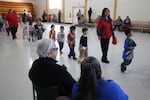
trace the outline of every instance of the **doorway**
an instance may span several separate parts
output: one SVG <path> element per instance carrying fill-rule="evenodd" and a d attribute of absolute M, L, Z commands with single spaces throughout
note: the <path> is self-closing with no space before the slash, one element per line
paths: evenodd
<path fill-rule="evenodd" d="M 84 16 L 84 6 L 82 6 L 74 7 L 76 6 L 72 7 L 72 23 L 74 24 L 78 24 L 77 14 L 80 8 L 81 14 L 82 15 L 83 14 Z"/>

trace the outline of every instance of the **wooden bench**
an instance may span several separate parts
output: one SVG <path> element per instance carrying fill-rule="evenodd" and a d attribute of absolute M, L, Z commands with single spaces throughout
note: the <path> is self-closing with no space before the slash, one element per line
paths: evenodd
<path fill-rule="evenodd" d="M 142 21 L 132 21 L 132 25 L 131 29 L 134 31 L 148 32 L 150 32 L 150 22 Z"/>

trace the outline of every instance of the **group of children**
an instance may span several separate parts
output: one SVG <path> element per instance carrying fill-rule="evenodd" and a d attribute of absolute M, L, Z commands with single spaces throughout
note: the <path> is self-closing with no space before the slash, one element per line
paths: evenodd
<path fill-rule="evenodd" d="M 127 69 L 127 67 L 126 66 L 130 64 L 132 62 L 134 51 L 135 46 L 136 48 L 136 44 L 135 42 L 131 37 L 132 35 L 130 29 L 126 29 L 128 30 L 125 30 L 125 34 L 127 38 L 125 40 L 124 45 L 124 49 L 122 59 L 123 57 L 123 62 L 121 64 L 121 72 L 125 72 Z M 83 28 L 82 30 L 82 34 L 80 38 L 79 46 L 79 50 L 80 54 L 79 53 L 78 63 L 82 63 L 81 62 L 84 58 L 88 56 L 88 40 L 87 33 L 88 35 L 88 30 L 87 28 Z M 64 45 L 65 39 L 64 26 L 60 26 L 60 32 L 58 32 L 57 37 L 57 39 L 56 38 L 55 25 L 52 24 L 51 26 L 51 30 L 49 32 L 49 38 L 55 41 L 57 40 L 58 42 L 60 50 L 59 50 L 61 55 L 63 53 L 62 50 Z M 29 23 L 29 42 L 32 39 L 34 41 L 36 35 L 38 40 L 42 39 L 42 35 L 44 31 L 43 25 L 41 23 L 41 19 L 39 19 L 35 22 L 37 23 L 35 24 L 33 29 L 32 24 L 32 22 Z M 76 41 L 75 40 L 76 36 L 75 35 L 76 27 L 74 26 L 70 26 L 70 31 L 67 36 L 67 41 L 70 51 L 68 55 L 68 58 L 74 58 L 72 59 L 77 60 L 75 50 L 75 45 Z"/>
<path fill-rule="evenodd" d="M 76 38 L 75 35 L 76 28 L 75 26 L 71 26 L 70 29 L 70 31 L 67 36 L 67 41 L 70 51 L 68 55 L 69 58 L 71 58 L 71 57 L 75 60 L 77 60 L 75 52 L 74 48 L 75 50 L 75 42 L 76 44 L 75 39 Z M 80 44 L 79 49 L 80 53 L 78 61 L 80 63 L 83 58 L 88 56 L 87 47 L 87 33 L 88 29 L 87 28 L 83 28 L 82 31 L 83 34 L 80 39 Z M 57 39 L 59 46 L 60 50 L 60 54 L 64 53 L 62 51 L 64 45 L 65 39 L 64 26 L 60 26 L 60 33 L 59 31 L 57 35 Z M 51 29 L 49 33 L 49 38 L 55 41 L 56 41 L 56 36 L 55 36 L 56 34 L 55 29 L 55 25 L 51 25 Z"/>
<path fill-rule="evenodd" d="M 129 29 L 125 30 L 125 32 L 126 38 L 124 44 L 124 49 L 122 59 L 123 57 L 123 62 L 121 64 L 121 72 L 125 72 L 127 70 L 127 66 L 131 63 L 134 56 L 134 49 L 136 46 L 136 45 L 135 41 L 131 38 L 132 36 L 131 30 Z M 88 56 L 88 40 L 87 33 L 88 35 L 88 30 L 87 28 L 83 28 L 82 31 L 82 37 L 81 35 L 79 45 L 79 49 L 80 55 L 79 53 L 78 63 L 82 63 L 81 62 L 84 58 Z M 68 55 L 69 59 L 70 58 L 72 57 L 75 61 L 77 59 L 76 57 L 74 47 L 75 49 L 75 32 L 76 28 L 75 26 L 71 26 L 70 28 L 70 32 L 68 33 L 67 40 L 70 51 Z M 59 44 L 60 50 L 61 55 L 62 53 L 62 51 L 61 51 L 63 47 L 64 43 L 64 36 L 65 38 L 64 32 L 64 28 L 62 25 L 60 28 L 60 32 L 58 33 L 57 38 Z M 49 32 L 55 34 L 54 28 L 52 27 L 51 26 L 52 30 Z M 52 37 L 50 33 L 50 38 L 54 39 L 55 41 L 56 39 Z"/>
<path fill-rule="evenodd" d="M 35 40 L 39 40 L 42 39 L 42 35 L 45 29 L 44 28 L 42 22 L 41 24 L 41 19 L 40 18 L 36 20 L 36 23 L 33 27 L 32 21 L 28 22 L 30 23 L 24 22 L 23 23 L 23 38 L 24 40 L 27 36 L 27 38 L 30 42 L 32 39 L 33 43 Z"/>

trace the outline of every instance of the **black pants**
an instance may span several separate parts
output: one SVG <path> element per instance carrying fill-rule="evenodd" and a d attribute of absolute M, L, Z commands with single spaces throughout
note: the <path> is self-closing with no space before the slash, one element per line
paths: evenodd
<path fill-rule="evenodd" d="M 6 31 L 9 36 L 9 32 L 11 30 L 8 28 L 6 28 Z"/>
<path fill-rule="evenodd" d="M 131 60 L 125 59 L 124 60 L 124 61 L 121 65 L 121 71 L 123 72 L 127 70 L 127 67 L 126 66 L 131 64 L 132 60 L 131 58 Z"/>
<path fill-rule="evenodd" d="M 58 19 L 58 23 L 61 23 L 61 17 L 59 15 Z"/>
<path fill-rule="evenodd" d="M 57 42 L 59 43 L 60 51 L 61 52 L 63 48 L 64 43 L 62 42 Z"/>
<path fill-rule="evenodd" d="M 109 46 L 109 40 L 111 39 L 101 39 L 101 44 L 102 56 L 102 61 L 104 61 L 108 60 L 107 57 L 108 50 Z"/>
<path fill-rule="evenodd" d="M 17 28 L 19 27 L 17 27 L 13 26 L 15 27 L 10 27 L 9 29 L 11 32 L 13 40 L 14 39 L 16 39 Z"/>
<path fill-rule="evenodd" d="M 129 60 L 125 59 L 123 63 L 121 65 L 122 67 L 126 67 L 126 66 L 131 64 L 132 60 Z"/>
<path fill-rule="evenodd" d="M 115 25 L 114 28 L 114 30 L 116 30 L 116 26 L 120 32 L 121 28 L 120 30 L 121 25 Z"/>
<path fill-rule="evenodd" d="M 91 16 L 89 16 L 89 23 L 91 23 Z"/>

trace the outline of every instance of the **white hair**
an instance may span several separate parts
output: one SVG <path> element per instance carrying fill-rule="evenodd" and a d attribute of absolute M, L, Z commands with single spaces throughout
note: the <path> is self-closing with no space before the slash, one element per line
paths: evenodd
<path fill-rule="evenodd" d="M 43 39 L 39 41 L 37 47 L 37 53 L 39 57 L 48 57 L 48 52 L 54 48 L 56 48 L 55 42 L 51 39 Z"/>

